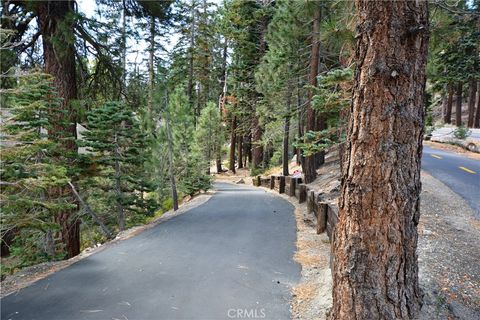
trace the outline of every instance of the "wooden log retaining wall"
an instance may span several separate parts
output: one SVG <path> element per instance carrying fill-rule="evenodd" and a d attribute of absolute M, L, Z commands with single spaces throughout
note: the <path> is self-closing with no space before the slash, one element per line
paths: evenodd
<path fill-rule="evenodd" d="M 316 223 L 316 230 L 318 234 L 326 232 L 331 242 L 333 241 L 334 229 L 338 221 L 338 208 L 336 203 L 323 201 L 317 193 L 309 188 L 308 185 L 302 183 L 302 179 L 277 175 L 274 175 L 266 177 L 257 176 L 253 178 L 253 182 L 254 186 L 260 186 L 274 190 L 280 193 L 284 193 L 290 196 L 298 199 L 299 203 L 306 202 L 307 206 L 308 215 L 315 217 Z"/>

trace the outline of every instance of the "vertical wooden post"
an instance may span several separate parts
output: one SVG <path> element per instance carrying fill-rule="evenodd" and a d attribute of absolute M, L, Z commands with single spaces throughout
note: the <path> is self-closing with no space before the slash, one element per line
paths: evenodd
<path fill-rule="evenodd" d="M 284 176 L 280 176 L 279 179 L 279 192 L 280 194 L 285 193 L 285 178 Z"/>

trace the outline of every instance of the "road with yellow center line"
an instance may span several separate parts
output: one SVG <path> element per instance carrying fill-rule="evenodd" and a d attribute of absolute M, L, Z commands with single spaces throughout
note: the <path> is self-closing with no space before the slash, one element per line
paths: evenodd
<path fill-rule="evenodd" d="M 456 153 L 432 148 L 428 146 L 424 146 L 422 161 L 422 169 L 426 171 L 430 174 L 444 183 L 451 189 L 465 199 L 475 212 L 478 219 L 480 219 L 480 161 L 468 158 L 462 155 Z"/>

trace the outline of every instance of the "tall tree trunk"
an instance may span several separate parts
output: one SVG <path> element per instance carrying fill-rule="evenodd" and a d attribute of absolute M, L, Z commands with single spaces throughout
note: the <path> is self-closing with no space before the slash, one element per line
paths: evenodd
<path fill-rule="evenodd" d="M 283 154 L 282 161 L 283 175 L 288 177 L 289 173 L 289 142 L 290 128 L 290 124 L 291 114 L 290 116 L 291 108 L 291 92 L 290 87 L 287 94 L 286 105 L 286 114 L 284 120 L 284 125 L 283 148 Z"/>
<path fill-rule="evenodd" d="M 304 113 L 304 109 L 302 103 L 300 87 L 301 87 L 300 82 L 300 78 L 298 78 L 297 85 L 297 106 L 298 116 L 297 114 L 298 120 L 298 139 L 302 139 L 304 132 L 303 127 L 304 123 L 303 119 Z M 300 165 L 302 161 L 302 157 L 300 148 L 295 147 L 295 153 L 297 157 L 297 165 Z"/>
<path fill-rule="evenodd" d="M 169 173 L 171 186 L 171 190 L 173 205 L 173 209 L 174 211 L 178 210 L 178 199 L 176 183 L 175 172 L 174 168 L 173 151 L 173 139 L 170 124 L 170 120 L 168 115 L 165 120 L 166 125 L 166 129 L 168 144 L 168 159 Z"/>
<path fill-rule="evenodd" d="M 247 163 L 249 167 L 252 162 L 253 155 L 252 148 L 252 133 L 250 132 L 248 136 L 247 148 L 246 157 L 246 163 L 245 167 L 247 167 Z"/>
<path fill-rule="evenodd" d="M 238 169 L 244 168 L 243 167 L 243 137 L 240 133 L 238 136 Z"/>
<path fill-rule="evenodd" d="M 453 84 L 449 83 L 447 86 L 448 97 L 447 99 L 446 108 L 444 116 L 444 123 L 449 124 L 451 123 L 452 107 L 453 103 L 453 99 L 454 89 Z"/>
<path fill-rule="evenodd" d="M 117 215 L 118 225 L 121 232 L 125 229 L 125 211 L 123 205 L 123 193 L 121 183 L 121 168 L 119 160 L 120 156 L 121 156 L 118 144 L 118 136 L 116 133 L 114 140 L 115 146 L 115 154 L 114 152 L 115 160 L 114 164 L 115 174 L 115 193 L 116 197 Z"/>
<path fill-rule="evenodd" d="M 64 150 L 64 155 L 73 162 L 77 154 L 76 137 L 76 116 L 75 111 L 70 102 L 77 98 L 77 90 L 74 41 L 69 38 L 73 31 L 73 23 L 66 16 L 74 13 L 74 1 L 44 1 L 35 3 L 37 10 L 39 29 L 42 36 L 45 72 L 53 76 L 55 89 L 61 99 L 59 108 L 63 113 L 52 110 L 53 123 L 55 123 L 54 130 L 49 133 L 52 139 L 58 140 Z M 60 237 L 67 253 L 67 259 L 80 253 L 80 220 L 72 218 L 78 209 L 69 209 L 56 214 L 55 221 L 60 225 Z M 52 189 L 53 197 L 64 197 L 67 202 L 79 205 L 69 186 Z"/>
<path fill-rule="evenodd" d="M 312 87 L 317 85 L 317 78 L 319 62 L 319 55 L 320 43 L 318 35 L 319 35 L 320 29 L 321 11 L 318 3 L 317 6 L 313 22 L 313 27 L 311 39 L 310 68 L 309 79 L 309 83 Z M 305 183 L 310 183 L 314 181 L 316 177 L 316 170 L 315 155 L 309 155 L 304 157 L 303 156 L 302 166 Z M 306 131 L 316 131 L 316 117 L 315 112 L 312 106 L 313 90 L 308 91 L 306 110 Z"/>
<path fill-rule="evenodd" d="M 199 102 L 197 110 L 197 118 L 199 118 L 201 111 L 206 105 L 210 95 L 210 87 L 209 82 L 211 69 L 210 66 L 210 52 L 208 40 L 205 35 L 206 27 L 208 24 L 208 20 L 207 18 L 208 12 L 207 8 L 208 4 L 206 0 L 203 0 L 203 13 L 200 17 L 203 27 L 198 28 L 201 32 L 203 28 L 203 36 L 201 37 L 201 41 L 198 41 L 197 46 L 200 47 L 203 53 L 201 57 L 203 61 L 199 83 L 200 93 L 198 98 Z"/>
<path fill-rule="evenodd" d="M 227 63 L 228 43 L 226 38 L 224 42 L 222 62 L 221 81 L 221 90 L 219 101 L 219 111 L 220 117 L 222 117 L 225 106 L 227 94 Z M 221 153 L 223 147 L 219 146 L 219 150 L 217 150 L 216 156 L 216 160 L 217 174 L 222 172 L 222 157 Z"/>
<path fill-rule="evenodd" d="M 476 128 L 480 128 L 480 82 L 478 82 L 477 99 L 476 114 L 475 112 L 474 127 Z"/>
<path fill-rule="evenodd" d="M 253 119 L 252 134 L 252 168 L 258 168 L 262 164 L 263 158 L 263 147 L 261 144 L 261 142 L 263 131 L 261 127 L 257 116 L 256 115 Z"/>
<path fill-rule="evenodd" d="M 149 118 L 153 117 L 153 94 L 155 82 L 154 58 L 155 48 L 155 17 L 152 15 L 150 18 L 150 37 L 149 60 L 149 66 L 148 64 L 149 72 L 149 89 L 148 104 L 148 108 Z"/>
<path fill-rule="evenodd" d="M 126 76 L 127 72 L 126 68 L 127 52 L 127 43 L 126 24 L 127 26 L 126 20 L 126 16 L 127 12 L 125 0 L 123 0 L 122 3 L 122 27 L 121 31 L 122 35 L 121 50 L 122 57 L 121 55 L 122 71 L 122 81 L 120 93 L 119 92 L 119 97 L 121 97 L 126 88 Z"/>
<path fill-rule="evenodd" d="M 317 117 L 316 122 L 316 131 L 321 131 L 326 129 L 326 122 L 325 115 L 320 113 Z M 315 168 L 318 169 L 325 161 L 325 150 L 322 150 L 315 154 Z"/>
<path fill-rule="evenodd" d="M 346 167 L 343 174 L 339 204 L 339 218 L 334 237 L 333 300 L 332 319 L 417 319 L 421 304 L 421 294 L 418 282 L 417 245 L 421 183 L 420 178 L 420 168 L 425 110 L 425 70 L 428 42 L 428 18 L 426 1 L 413 2 L 408 0 L 384 1 L 356 0 L 358 25 L 358 36 L 355 59 L 356 65 L 354 88 L 347 138 Z"/>
<path fill-rule="evenodd" d="M 191 2 L 191 13 L 190 32 L 190 36 L 189 59 L 189 72 L 187 92 L 189 102 L 192 108 L 194 107 L 193 87 L 194 87 L 193 83 L 194 79 L 193 80 L 194 74 L 194 58 L 195 36 L 195 1 L 193 0 Z"/>
<path fill-rule="evenodd" d="M 455 125 L 457 126 L 461 126 L 462 124 L 462 100 L 463 84 L 464 83 L 460 82 L 457 84 L 456 97 L 456 121 Z"/>
<path fill-rule="evenodd" d="M 261 99 L 261 94 L 255 91 L 255 112 L 253 113 L 252 130 L 252 168 L 259 168 L 264 161 L 268 161 L 268 159 L 264 159 L 264 149 L 261 142 L 263 134 L 263 129 L 258 118 L 257 108 L 256 105 Z M 261 57 L 266 53 L 267 44 L 265 38 L 265 34 L 267 30 L 268 20 L 267 16 L 264 13 L 259 20 L 258 26 L 259 34 L 259 44 L 258 42 L 259 57 Z M 270 4 L 266 1 L 261 1 L 259 2 L 262 6 L 266 7 Z"/>
<path fill-rule="evenodd" d="M 231 121 L 231 136 L 230 143 L 229 162 L 229 170 L 233 172 L 234 173 L 236 173 L 235 166 L 235 152 L 236 132 L 236 121 L 237 123 L 236 116 L 235 116 L 234 115 Z"/>
<path fill-rule="evenodd" d="M 468 127 L 470 128 L 474 127 L 474 120 L 475 106 L 476 98 L 477 86 L 477 82 L 474 78 L 470 80 L 469 89 L 469 93 L 468 114 Z"/>
<path fill-rule="evenodd" d="M 222 173 L 223 169 L 222 168 L 222 163 L 221 154 L 220 150 L 217 150 L 216 153 L 216 170 L 218 174 Z"/>

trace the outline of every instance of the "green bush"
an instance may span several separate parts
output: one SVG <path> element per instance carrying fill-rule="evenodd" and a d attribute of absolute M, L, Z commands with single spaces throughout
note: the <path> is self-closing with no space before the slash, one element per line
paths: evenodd
<path fill-rule="evenodd" d="M 471 133 L 470 130 L 462 125 L 463 126 L 459 126 L 453 133 L 455 138 L 463 140 L 467 138 L 470 134 Z"/>

